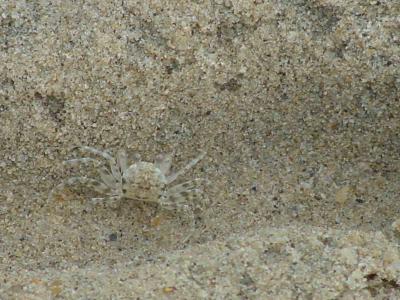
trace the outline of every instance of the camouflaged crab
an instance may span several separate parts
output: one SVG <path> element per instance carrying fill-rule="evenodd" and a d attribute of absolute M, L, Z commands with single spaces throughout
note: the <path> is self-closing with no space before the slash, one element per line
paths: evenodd
<path fill-rule="evenodd" d="M 197 183 L 201 179 L 195 179 L 171 186 L 176 179 L 194 166 L 206 155 L 204 151 L 180 170 L 176 172 L 171 172 L 172 154 L 166 155 L 158 155 L 153 163 L 141 161 L 139 155 L 134 156 L 132 164 L 128 165 L 128 160 L 126 152 L 122 150 L 118 151 L 115 158 L 106 151 L 101 151 L 91 147 L 85 146 L 81 146 L 80 150 L 99 157 L 100 159 L 89 157 L 83 157 L 64 161 L 64 164 L 94 163 L 100 178 L 96 179 L 83 176 L 72 177 L 64 181 L 55 187 L 50 193 L 49 198 L 52 198 L 56 191 L 72 185 L 79 184 L 85 185 L 91 188 L 95 191 L 106 196 L 101 198 L 93 198 L 93 200 L 99 200 L 106 199 L 119 200 L 123 198 L 140 201 L 157 203 L 168 209 L 186 209 L 201 191 L 197 187 Z"/>

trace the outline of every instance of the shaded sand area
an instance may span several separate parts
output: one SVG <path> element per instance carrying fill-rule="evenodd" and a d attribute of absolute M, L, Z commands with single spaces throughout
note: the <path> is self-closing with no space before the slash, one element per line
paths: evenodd
<path fill-rule="evenodd" d="M 4 0 L 0 5 L 0 299 L 400 299 L 400 137 L 400 4 L 396 1 L 297 1 L 46 1 L 38 2 Z M 177 182 L 203 177 L 209 184 L 201 184 L 203 209 L 193 209 L 194 219 L 186 211 L 168 211 L 158 205 L 129 200 L 93 202 L 94 192 L 84 186 L 65 188 L 48 199 L 49 191 L 65 179 L 79 175 L 93 175 L 93 167 L 64 167 L 62 161 L 80 156 L 75 147 L 85 145 L 112 152 L 125 149 L 131 158 L 138 152 L 144 161 L 152 162 L 159 153 L 174 153 L 173 169 L 178 170 L 202 151 L 208 154 Z"/>

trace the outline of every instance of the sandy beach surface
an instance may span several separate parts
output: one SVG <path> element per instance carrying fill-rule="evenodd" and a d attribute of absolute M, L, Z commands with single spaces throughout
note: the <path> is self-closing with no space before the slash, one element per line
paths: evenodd
<path fill-rule="evenodd" d="M 0 8 L 0 299 L 400 299 L 400 3 L 396 1 L 334 1 L 330 0 L 300 1 L 130 1 L 28 1 L 2 0 Z M 104 157 L 78 150 L 80 146 L 90 146 L 116 157 L 121 149 L 127 152 L 129 165 L 141 162 L 155 163 L 159 154 L 173 153 L 172 171 L 177 172 L 201 153 L 206 152 L 205 157 L 176 180 L 176 184 L 197 179 L 191 191 L 183 191 L 185 209 L 171 210 L 162 205 L 129 199 L 90 200 L 103 195 L 86 183 L 59 188 L 49 198 L 49 192 L 68 178 L 79 176 L 101 180 L 94 164 L 64 165 L 65 160 L 88 156 L 104 162 Z M 145 180 L 140 186 L 139 199 L 149 188 Z M 193 200 L 188 194 L 198 189 Z M 171 184 L 165 191 L 174 191 Z"/>

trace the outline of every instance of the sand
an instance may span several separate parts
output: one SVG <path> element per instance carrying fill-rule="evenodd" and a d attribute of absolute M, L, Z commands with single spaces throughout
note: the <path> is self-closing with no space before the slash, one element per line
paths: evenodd
<path fill-rule="evenodd" d="M 4 0 L 0 5 L 0 299 L 400 299 L 400 293 L 400 172 L 400 18 L 400 5 L 395 1 L 175 1 L 20 1 Z M 64 160 L 83 156 L 76 147 L 86 145 L 115 153 L 120 149 L 140 154 L 143 161 L 152 162 L 159 153 L 174 153 L 173 169 L 178 170 L 202 151 L 208 152 L 205 158 L 178 180 L 205 179 L 208 183 L 200 184 L 202 209 L 193 209 L 194 220 L 188 211 L 168 211 L 159 205 L 130 200 L 92 202 L 93 192 L 85 186 L 64 188 L 48 199 L 49 192 L 62 181 L 73 176 L 95 175 L 91 166 L 73 167 L 63 165 Z"/>

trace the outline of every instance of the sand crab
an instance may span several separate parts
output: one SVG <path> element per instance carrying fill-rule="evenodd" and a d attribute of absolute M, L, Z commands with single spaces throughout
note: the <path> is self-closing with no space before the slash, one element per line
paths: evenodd
<path fill-rule="evenodd" d="M 126 152 L 122 150 L 118 151 L 115 158 L 109 152 L 99 150 L 86 146 L 81 146 L 80 150 L 91 154 L 100 158 L 84 157 L 64 161 L 64 164 L 81 164 L 92 163 L 96 165 L 96 169 L 100 178 L 96 179 L 83 176 L 72 177 L 64 181 L 55 187 L 49 194 L 49 198 L 52 198 L 55 192 L 69 186 L 77 184 L 85 185 L 91 188 L 95 191 L 105 196 L 101 198 L 91 198 L 95 201 L 105 199 L 117 200 L 124 199 L 128 199 L 140 201 L 157 203 L 167 209 L 184 209 L 188 207 L 198 195 L 200 191 L 197 187 L 198 183 L 202 179 L 196 179 L 173 185 L 176 179 L 194 166 L 205 156 L 205 152 L 203 152 L 177 172 L 171 172 L 172 154 L 166 155 L 158 155 L 153 163 L 141 161 L 139 154 L 133 157 L 132 164 L 128 165 L 128 158 Z"/>

